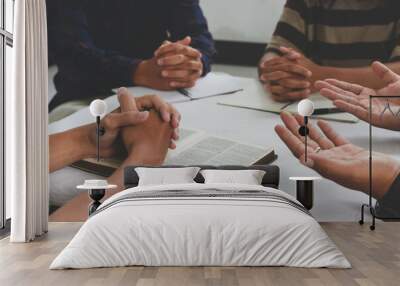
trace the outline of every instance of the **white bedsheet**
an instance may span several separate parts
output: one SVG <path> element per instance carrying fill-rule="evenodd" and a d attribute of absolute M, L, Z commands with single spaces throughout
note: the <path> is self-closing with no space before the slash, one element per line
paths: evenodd
<path fill-rule="evenodd" d="M 341 252 L 329 238 L 317 222 L 309 215 L 289 205 L 260 199 L 215 198 L 155 199 L 125 201 L 115 204 L 111 204 L 121 197 L 135 192 L 173 190 L 201 190 L 212 188 L 228 191 L 241 190 L 259 190 L 272 192 L 295 201 L 293 197 L 281 191 L 260 186 L 208 184 L 186 184 L 163 186 L 139 187 L 126 190 L 114 196 L 103 203 L 104 210 L 93 216 L 87 221 L 69 244 L 51 264 L 50 269 L 108 267 L 115 267 L 133 265 L 156 266 L 275 266 L 349 268 L 350 264 Z"/>

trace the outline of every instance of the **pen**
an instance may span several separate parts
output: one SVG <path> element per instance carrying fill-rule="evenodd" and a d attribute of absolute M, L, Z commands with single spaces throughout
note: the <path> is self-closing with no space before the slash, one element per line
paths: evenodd
<path fill-rule="evenodd" d="M 190 93 L 185 89 L 181 88 L 177 90 L 178 92 L 187 97 L 191 98 Z"/>
<path fill-rule="evenodd" d="M 315 109 L 313 115 L 319 115 L 332 114 L 341 113 L 345 113 L 344 111 L 338 108 L 320 108 L 318 109 L 319 108 Z"/>

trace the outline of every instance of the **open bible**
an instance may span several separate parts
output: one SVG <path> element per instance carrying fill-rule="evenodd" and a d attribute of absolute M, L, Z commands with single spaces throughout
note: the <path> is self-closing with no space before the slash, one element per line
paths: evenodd
<path fill-rule="evenodd" d="M 268 164 L 274 161 L 277 157 L 273 148 L 263 147 L 245 144 L 221 137 L 211 136 L 202 131 L 186 129 L 180 129 L 180 139 L 177 143 L 177 149 L 169 151 L 166 159 L 163 165 L 240 165 L 247 166 L 261 164 Z M 121 164 L 124 158 L 122 157 L 116 157 L 111 159 L 103 159 L 98 162 L 93 158 L 83 160 L 73 164 L 72 166 L 81 170 L 106 177 L 111 175 Z"/>

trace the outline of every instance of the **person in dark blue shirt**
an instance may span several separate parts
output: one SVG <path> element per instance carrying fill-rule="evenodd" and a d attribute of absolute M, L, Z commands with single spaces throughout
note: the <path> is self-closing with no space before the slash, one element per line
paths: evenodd
<path fill-rule="evenodd" d="M 49 31 L 54 47 L 55 62 L 58 66 L 58 72 L 54 79 L 57 93 L 49 105 L 50 110 L 67 101 L 108 95 L 115 87 L 137 85 L 162 90 L 169 90 L 192 87 L 198 78 L 208 73 L 215 52 L 214 43 L 205 18 L 199 5 L 200 0 L 69 0 L 67 1 L 57 1 L 57 19 L 50 24 Z"/>

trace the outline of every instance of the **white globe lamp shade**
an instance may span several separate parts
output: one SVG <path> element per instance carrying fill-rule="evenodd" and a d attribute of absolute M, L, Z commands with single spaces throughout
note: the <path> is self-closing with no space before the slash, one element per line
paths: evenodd
<path fill-rule="evenodd" d="M 90 113 L 95 117 L 102 116 L 106 114 L 107 110 L 107 106 L 104 100 L 97 99 L 93 101 L 92 101 L 90 105 Z"/>
<path fill-rule="evenodd" d="M 301 116 L 305 117 L 309 117 L 313 114 L 314 110 L 314 104 L 311 100 L 307 99 L 303 99 L 305 100 L 300 101 L 298 105 L 298 112 Z"/>

